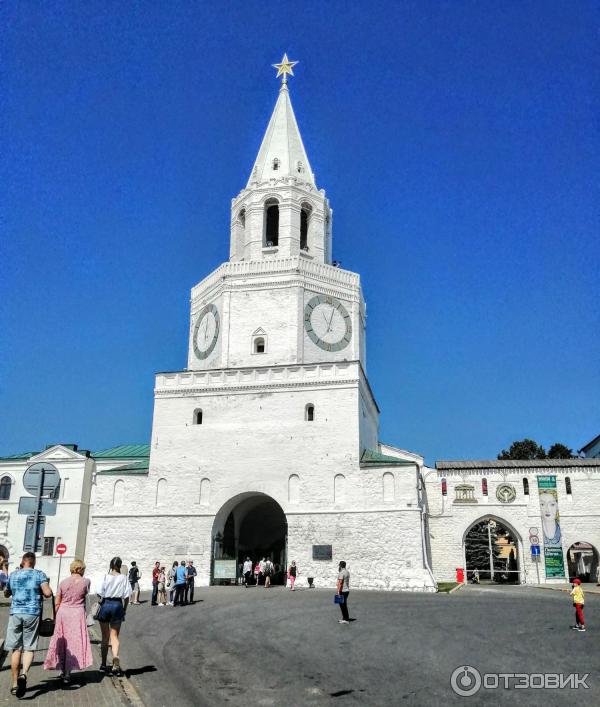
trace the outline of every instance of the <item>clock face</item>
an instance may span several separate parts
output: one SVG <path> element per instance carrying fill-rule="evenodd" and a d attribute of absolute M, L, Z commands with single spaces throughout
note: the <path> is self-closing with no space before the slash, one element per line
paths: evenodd
<path fill-rule="evenodd" d="M 323 295 L 316 295 L 309 300 L 305 307 L 304 314 L 304 325 L 308 336 L 315 344 L 324 350 L 333 352 L 342 350 L 349 344 L 352 334 L 352 328 L 351 317 L 341 302 L 334 297 Z"/>
<path fill-rule="evenodd" d="M 199 312 L 193 332 L 193 346 L 195 355 L 199 359 L 206 359 L 213 351 L 218 340 L 220 324 L 220 319 L 217 307 L 213 304 L 208 304 Z"/>

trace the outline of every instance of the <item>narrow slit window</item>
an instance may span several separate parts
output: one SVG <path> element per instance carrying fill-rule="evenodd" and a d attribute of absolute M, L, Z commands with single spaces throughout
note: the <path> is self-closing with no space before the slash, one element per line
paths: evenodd
<path fill-rule="evenodd" d="M 263 337 L 259 337 L 255 339 L 254 349 L 255 353 L 260 354 L 265 353 L 265 340 Z"/>
<path fill-rule="evenodd" d="M 484 496 L 488 496 L 488 482 L 486 478 L 483 478 L 481 483 L 482 487 L 482 493 Z"/>
<path fill-rule="evenodd" d="M 309 404 L 306 406 L 305 413 L 305 420 L 310 422 L 314 421 L 315 408 L 313 404 Z"/>
<path fill-rule="evenodd" d="M 529 482 L 528 478 L 523 478 L 523 491 L 524 495 L 529 495 Z"/>
<path fill-rule="evenodd" d="M 193 424 L 195 425 L 199 425 L 203 424 L 203 411 L 200 409 L 196 409 L 194 412 L 193 420 Z"/>
<path fill-rule="evenodd" d="M 9 476 L 4 476 L 0 481 L 0 500 L 9 500 L 11 495 L 12 481 Z"/>
<path fill-rule="evenodd" d="M 571 481 L 570 477 L 565 477 L 565 486 L 567 495 L 572 495 L 572 488 Z"/>
<path fill-rule="evenodd" d="M 272 165 L 273 171 L 275 171 L 279 170 L 280 162 L 281 161 L 277 158 L 274 158 L 273 161 Z"/>

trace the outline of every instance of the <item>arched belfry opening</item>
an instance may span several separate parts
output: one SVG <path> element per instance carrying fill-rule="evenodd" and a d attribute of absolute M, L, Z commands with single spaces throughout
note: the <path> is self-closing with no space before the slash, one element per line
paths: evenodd
<path fill-rule="evenodd" d="M 287 559 L 287 521 L 284 511 L 276 501 L 266 494 L 249 492 L 236 496 L 225 504 L 215 516 L 212 535 L 212 559 L 211 584 L 237 584 L 241 577 L 241 566 L 248 556 L 255 566 L 262 558 L 270 557 L 275 567 L 275 574 L 271 577 L 272 584 L 283 584 Z"/>
<path fill-rule="evenodd" d="M 270 199 L 265 202 L 265 221 L 264 244 L 265 247 L 277 247 L 279 244 L 279 204 L 276 199 Z"/>
<path fill-rule="evenodd" d="M 311 210 L 311 207 L 308 203 L 303 203 L 301 208 L 300 221 L 300 249 L 305 252 L 309 252 L 308 235 Z"/>

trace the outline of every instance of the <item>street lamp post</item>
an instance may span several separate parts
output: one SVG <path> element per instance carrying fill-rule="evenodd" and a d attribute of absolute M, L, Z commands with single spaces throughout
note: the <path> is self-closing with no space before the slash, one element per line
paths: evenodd
<path fill-rule="evenodd" d="M 489 550 L 490 570 L 491 581 L 495 580 L 494 579 L 494 569 L 493 554 L 491 533 L 492 529 L 496 527 L 496 523 L 494 520 L 490 519 L 487 526 L 488 532 L 488 546 Z"/>

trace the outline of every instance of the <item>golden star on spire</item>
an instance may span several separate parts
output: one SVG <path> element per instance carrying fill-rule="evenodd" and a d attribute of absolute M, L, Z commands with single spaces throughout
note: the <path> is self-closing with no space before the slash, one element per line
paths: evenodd
<path fill-rule="evenodd" d="M 288 58 L 287 53 L 284 53 L 281 63 L 272 65 L 272 66 L 278 70 L 276 78 L 279 78 L 279 76 L 283 76 L 282 80 L 282 84 L 287 84 L 287 74 L 294 76 L 293 67 L 300 62 L 296 61 L 290 61 Z"/>

